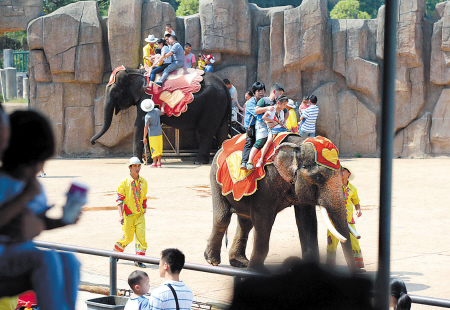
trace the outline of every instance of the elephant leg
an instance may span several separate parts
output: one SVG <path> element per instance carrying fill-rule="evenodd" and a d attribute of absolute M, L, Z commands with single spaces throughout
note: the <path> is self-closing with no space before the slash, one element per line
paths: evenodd
<path fill-rule="evenodd" d="M 210 153 L 213 140 L 213 136 L 211 132 L 211 131 L 204 130 L 200 130 L 198 131 L 199 135 L 199 147 L 198 151 L 194 164 L 208 164 L 209 162 Z"/>
<path fill-rule="evenodd" d="M 238 220 L 235 237 L 234 238 L 233 243 L 230 249 L 229 254 L 230 265 L 234 267 L 247 267 L 249 262 L 245 254 L 248 238 L 249 233 L 253 226 L 251 219 L 242 216 L 238 216 Z"/>
<path fill-rule="evenodd" d="M 317 225 L 317 219 L 315 206 L 311 205 L 295 205 L 294 207 L 297 227 L 298 229 L 300 241 L 302 249 L 302 259 L 309 261 L 319 262 L 319 250 L 318 246 Z"/>
<path fill-rule="evenodd" d="M 232 213 L 231 213 L 229 204 L 224 196 L 222 196 L 220 186 L 213 183 L 212 187 L 213 205 L 213 228 L 204 253 L 204 257 L 209 264 L 216 266 L 220 264 L 221 260 L 220 255 L 223 237 L 229 225 Z"/>
<path fill-rule="evenodd" d="M 260 213 L 256 216 L 252 216 L 252 221 L 254 225 L 254 242 L 251 257 L 249 262 L 248 269 L 252 269 L 257 271 L 262 272 L 268 273 L 268 271 L 264 266 L 264 262 L 268 254 L 269 250 L 269 241 L 272 227 L 274 223 L 276 214 L 264 214 Z"/>
<path fill-rule="evenodd" d="M 133 156 L 138 157 L 142 162 L 143 158 L 144 145 L 143 143 L 144 125 L 144 121 L 145 113 L 140 108 L 140 103 L 137 108 L 138 110 L 134 128 L 133 152 Z"/>

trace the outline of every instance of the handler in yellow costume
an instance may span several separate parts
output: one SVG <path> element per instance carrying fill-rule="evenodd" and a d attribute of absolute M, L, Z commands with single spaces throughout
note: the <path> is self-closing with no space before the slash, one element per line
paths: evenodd
<path fill-rule="evenodd" d="M 348 181 L 354 179 L 355 175 L 347 165 L 341 164 L 343 177 L 342 176 L 343 186 L 343 191 L 347 212 L 347 221 L 352 228 L 356 231 L 355 225 L 355 221 L 353 217 L 353 205 L 355 206 L 356 214 L 359 218 L 362 214 L 360 206 L 360 201 L 358 196 L 356 187 Z M 336 265 L 336 252 L 339 240 L 330 233 L 330 231 L 327 231 L 327 264 L 332 265 Z M 350 233 L 350 239 L 352 247 L 355 265 L 356 269 L 361 272 L 364 272 L 364 263 L 362 254 L 358 239 Z"/>
<path fill-rule="evenodd" d="M 286 107 L 289 112 L 289 115 L 286 124 L 287 129 L 291 130 L 294 133 L 298 133 L 298 128 L 297 117 L 295 109 L 296 106 L 293 100 L 291 99 L 289 99 Z"/>
<path fill-rule="evenodd" d="M 147 181 L 139 175 L 141 164 L 140 160 L 136 157 L 132 157 L 129 162 L 128 166 L 130 170 L 130 176 L 122 180 L 118 188 L 118 198 L 117 200 L 120 217 L 119 221 L 122 225 L 122 229 L 124 233 L 123 237 L 118 240 L 114 247 L 114 251 L 123 252 L 126 246 L 132 242 L 134 235 L 135 237 L 135 247 L 136 255 L 145 255 L 147 244 L 145 240 L 145 214 L 147 206 Z M 141 262 L 135 262 L 135 266 L 145 268 L 146 266 Z"/>
<path fill-rule="evenodd" d="M 149 72 L 151 71 L 150 68 L 152 66 L 152 62 L 150 58 L 150 56 L 155 55 L 156 43 L 158 39 L 153 36 L 155 35 L 149 35 L 148 37 L 144 39 L 148 44 L 146 44 L 143 48 L 143 54 L 144 68 Z"/>

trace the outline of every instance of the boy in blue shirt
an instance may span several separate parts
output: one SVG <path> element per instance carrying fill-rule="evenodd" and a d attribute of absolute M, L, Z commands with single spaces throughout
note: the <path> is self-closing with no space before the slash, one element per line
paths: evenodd
<path fill-rule="evenodd" d="M 149 309 L 149 299 L 148 299 L 142 295 L 147 294 L 150 289 L 149 278 L 148 274 L 142 271 L 136 270 L 131 273 L 128 278 L 128 283 L 133 292 L 131 295 L 124 308 L 124 310 L 145 310 Z"/>

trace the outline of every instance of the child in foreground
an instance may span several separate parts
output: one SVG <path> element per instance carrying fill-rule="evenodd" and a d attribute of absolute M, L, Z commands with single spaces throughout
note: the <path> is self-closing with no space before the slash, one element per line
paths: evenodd
<path fill-rule="evenodd" d="M 256 165 L 257 168 L 260 168 L 263 164 L 264 157 L 269 148 L 273 141 L 273 139 L 277 134 L 281 132 L 288 131 L 286 127 L 286 123 L 287 119 L 285 119 L 284 114 L 284 110 L 288 102 L 288 98 L 284 95 L 282 95 L 277 98 L 277 102 L 274 110 L 270 111 L 266 111 L 263 116 L 263 120 L 268 124 L 269 130 L 267 140 L 264 146 L 261 151 L 261 156 Z M 270 128 L 270 124 L 274 124 L 276 125 Z"/>
<path fill-rule="evenodd" d="M 125 306 L 124 310 L 143 310 L 149 308 L 149 299 L 148 299 L 142 295 L 147 294 L 150 288 L 149 279 L 148 274 L 144 272 L 139 270 L 135 270 L 129 275 L 128 279 L 128 283 L 133 292 L 130 297 Z"/>

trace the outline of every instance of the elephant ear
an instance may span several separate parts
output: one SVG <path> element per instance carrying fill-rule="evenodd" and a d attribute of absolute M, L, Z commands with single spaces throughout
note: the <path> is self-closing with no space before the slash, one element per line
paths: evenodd
<path fill-rule="evenodd" d="M 135 103 L 137 103 L 141 98 L 144 92 L 145 78 L 143 77 L 141 78 L 139 78 L 132 83 L 131 84 L 129 89 Z"/>
<path fill-rule="evenodd" d="M 288 182 L 292 182 L 295 178 L 296 172 L 301 165 L 300 160 L 301 146 L 297 144 L 288 142 L 284 142 L 279 145 L 275 150 L 275 154 L 274 165 L 283 179 Z"/>

